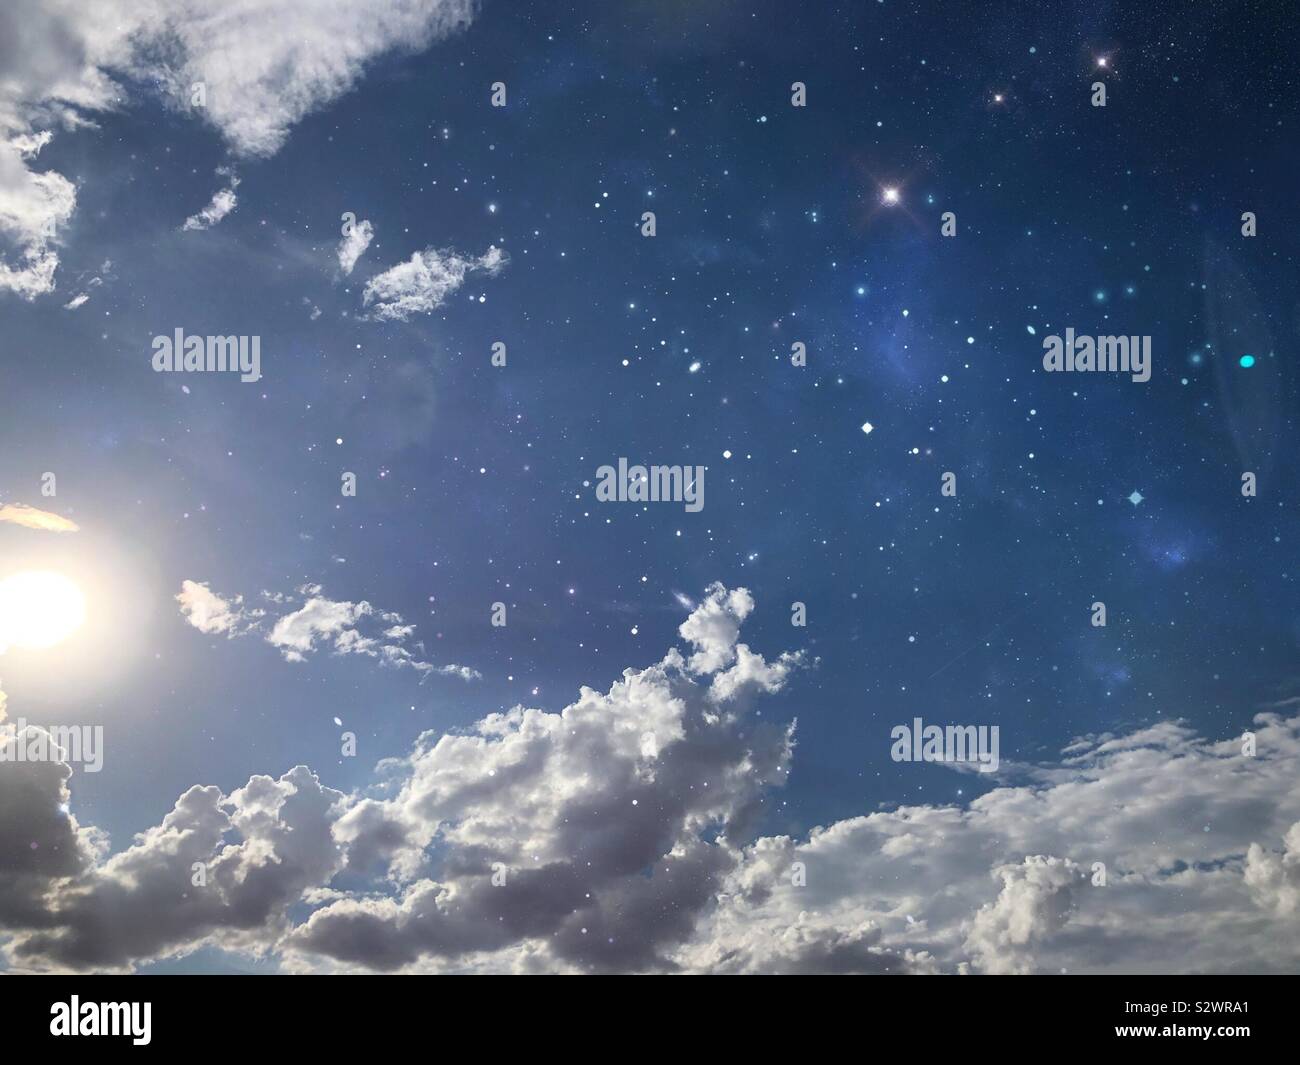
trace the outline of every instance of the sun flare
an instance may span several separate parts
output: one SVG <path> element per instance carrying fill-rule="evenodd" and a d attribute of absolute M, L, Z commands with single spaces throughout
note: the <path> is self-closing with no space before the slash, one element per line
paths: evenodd
<path fill-rule="evenodd" d="M 85 621 L 85 599 L 78 585 L 63 574 L 52 571 L 23 571 L 0 580 L 0 648 L 44 649 L 58 644 L 74 633 Z"/>

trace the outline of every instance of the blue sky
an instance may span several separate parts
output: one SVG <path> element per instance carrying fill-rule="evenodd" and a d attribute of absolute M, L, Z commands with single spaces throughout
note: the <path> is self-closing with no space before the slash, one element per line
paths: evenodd
<path fill-rule="evenodd" d="M 9 86 L 0 97 L 0 228 L 3 232 L 0 499 L 75 521 L 76 533 L 0 520 L 0 574 L 54 568 L 84 586 L 88 622 L 61 646 L 0 657 L 9 720 L 104 727 L 105 769 L 32 765 L 3 833 L 15 910 L 0 917 L 11 968 L 336 968 L 512 970 L 1021 971 L 1294 967 L 1278 930 L 1297 910 L 1295 505 L 1293 173 L 1296 70 L 1267 14 L 1217 6 L 1177 21 L 1082 2 L 1061 13 L 957 3 L 944 23 L 900 3 L 843 4 L 810 15 L 772 4 L 505 5 L 444 2 L 235 4 L 224 22 L 187 2 L 103 6 L 103 19 L 28 0 L 7 11 Z M 892 760 L 890 729 L 915 720 L 1000 728 L 1000 771 Z M 1042 372 L 1043 338 L 1065 331 L 1151 337 L 1152 379 Z M 705 505 L 600 503 L 596 470 L 619 461 L 705 466 Z M 151 342 L 180 329 L 194 336 L 259 336 L 262 378 L 153 371 Z M 351 265 L 340 257 L 347 213 L 374 235 Z M 1158 914 L 1170 923 L 1156 943 L 1133 932 Z M 102 912 L 122 912 L 120 931 L 95 931 Z M 182 855 L 214 871 L 200 889 Z"/>

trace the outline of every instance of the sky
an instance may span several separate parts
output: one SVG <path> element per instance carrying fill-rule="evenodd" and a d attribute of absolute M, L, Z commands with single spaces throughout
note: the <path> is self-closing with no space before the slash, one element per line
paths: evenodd
<path fill-rule="evenodd" d="M 102 737 L 100 766 L 59 751 L 0 765 L 0 965 L 11 971 L 270 972 L 1275 972 L 1300 964 L 1300 703 L 1296 425 L 1298 74 L 1286 4 L 778 2 L 505 3 L 499 0 L 16 1 L 0 10 L 0 724 L 9 743 L 59 726 Z M 1150 373 L 1048 369 L 1044 352 L 1066 335 L 1145 342 Z M 49 647 L 27 647 L 61 585 L 4 598 L 7 576 L 59 573 L 84 597 L 85 622 Z M 157 368 L 178 330 L 183 337 L 245 337 L 246 371 Z M 898 733 L 924 726 L 975 728 L 985 758 L 899 757 Z M 619 463 L 682 468 L 675 497 L 638 501 Z"/>

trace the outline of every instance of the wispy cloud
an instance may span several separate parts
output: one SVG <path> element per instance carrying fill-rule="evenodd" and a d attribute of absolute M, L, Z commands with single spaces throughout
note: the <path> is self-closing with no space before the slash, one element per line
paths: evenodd
<path fill-rule="evenodd" d="M 222 221 L 237 206 L 236 190 L 241 182 L 238 175 L 228 168 L 218 168 L 217 175 L 227 179 L 227 185 L 215 193 L 208 205 L 199 212 L 188 217 L 181 228 L 186 231 L 199 231 L 208 229 Z"/>
<path fill-rule="evenodd" d="M 23 504 L 0 504 L 0 522 L 8 522 L 31 529 L 61 533 L 79 531 L 79 526 L 71 520 L 56 514 Z"/>
<path fill-rule="evenodd" d="M 99 0 L 94 5 L 8 0 L 0 6 L 0 40 L 21 43 L 4 51 L 5 69 L 0 85 L 0 232 L 17 250 L 12 262 L 0 257 L 0 288 L 29 301 L 54 289 L 60 239 L 76 207 L 76 191 L 71 181 L 54 171 L 37 171 L 30 163 L 58 130 L 92 126 L 96 115 L 117 109 L 144 86 L 152 86 L 169 106 L 184 110 L 218 130 L 233 156 L 244 159 L 267 158 L 279 150 L 295 123 L 352 89 L 373 59 L 392 50 L 418 51 L 470 24 L 478 0 L 286 0 L 213 4 Z M 204 229 L 228 214 L 236 202 L 233 182 L 184 225 Z M 202 86 L 202 105 L 193 105 L 194 86 Z"/>
<path fill-rule="evenodd" d="M 363 290 L 363 304 L 370 309 L 368 316 L 376 320 L 405 321 L 415 314 L 427 314 L 441 306 L 450 295 L 460 288 L 469 274 L 477 271 L 495 277 L 509 262 L 508 256 L 501 250 L 492 245 L 485 254 L 477 258 L 467 258 L 450 249 L 440 250 L 430 248 L 415 252 L 409 261 L 397 265 L 370 279 Z"/>
<path fill-rule="evenodd" d="M 350 275 L 358 260 L 372 242 L 374 231 L 371 223 L 367 220 L 355 223 L 343 237 L 336 252 L 340 269 L 344 275 Z"/>
<path fill-rule="evenodd" d="M 184 581 L 176 599 L 187 622 L 203 633 L 231 638 L 257 632 L 289 662 L 302 663 L 323 647 L 338 655 L 358 655 L 371 658 L 386 666 L 411 669 L 425 677 L 435 675 L 456 676 L 468 681 L 482 676 L 477 670 L 461 665 L 436 665 L 416 656 L 422 645 L 411 641 L 416 627 L 406 623 L 399 613 L 379 610 L 366 601 L 352 602 L 327 598 L 319 584 L 304 584 L 293 594 L 263 591 L 263 600 L 281 611 L 278 617 L 271 621 L 267 609 L 246 606 L 242 596 L 226 597 L 212 591 L 206 582 Z"/>

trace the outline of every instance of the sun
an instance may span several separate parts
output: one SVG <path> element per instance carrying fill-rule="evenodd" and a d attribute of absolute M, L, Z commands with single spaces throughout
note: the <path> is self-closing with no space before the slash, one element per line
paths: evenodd
<path fill-rule="evenodd" d="M 75 582 L 57 571 L 22 571 L 0 580 L 0 648 L 45 649 L 60 643 L 75 632 L 84 623 L 86 614 L 84 596 Z"/>

